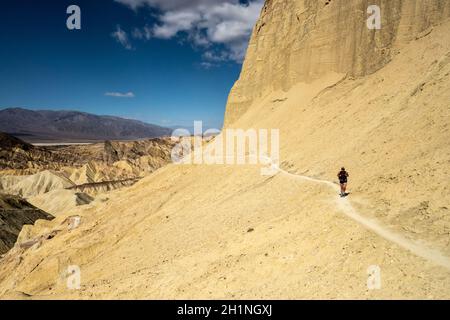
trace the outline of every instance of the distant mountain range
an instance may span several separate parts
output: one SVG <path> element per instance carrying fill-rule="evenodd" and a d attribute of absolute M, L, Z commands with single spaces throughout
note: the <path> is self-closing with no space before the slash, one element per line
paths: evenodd
<path fill-rule="evenodd" d="M 172 129 L 146 123 L 139 121 L 110 116 L 102 116 L 86 113 L 74 111 L 52 111 L 44 110 L 36 111 L 19 108 L 10 108 L 8 109 L 0 110 L 0 131 L 5 132 L 20 138 L 25 141 L 34 143 L 41 142 L 55 143 L 60 142 L 90 142 L 108 140 L 134 140 L 138 139 L 159 137 L 171 135 Z"/>

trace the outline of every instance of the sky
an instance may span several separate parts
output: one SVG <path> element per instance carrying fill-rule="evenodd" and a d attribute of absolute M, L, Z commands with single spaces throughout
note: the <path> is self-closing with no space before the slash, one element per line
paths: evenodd
<path fill-rule="evenodd" d="M 249 37 L 263 5 L 262 0 L 59 0 L 10 0 L 2 2 L 0 9 L 0 109 L 12 107 L 22 107 L 35 110 L 75 110 L 102 115 L 113 115 L 171 127 L 192 125 L 194 120 L 201 120 L 206 127 L 221 128 L 228 94 L 233 84 L 238 78 Z M 66 12 L 69 5 L 77 5 L 81 12 L 81 29 L 68 30 L 66 22 L 71 15 Z"/>

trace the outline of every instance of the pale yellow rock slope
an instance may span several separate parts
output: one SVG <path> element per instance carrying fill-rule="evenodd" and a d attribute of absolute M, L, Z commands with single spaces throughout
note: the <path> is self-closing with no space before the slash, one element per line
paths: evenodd
<path fill-rule="evenodd" d="M 365 17 L 363 8 L 367 1 L 335 1 L 304 16 L 300 14 L 315 2 L 324 5 L 324 1 L 268 1 L 251 41 L 252 46 L 261 39 L 256 30 L 263 24 L 267 31 L 280 36 L 275 47 L 250 48 L 241 79 L 231 94 L 227 114 L 227 125 L 242 128 L 280 128 L 282 172 L 273 177 L 261 176 L 259 166 L 248 165 L 242 166 L 168 165 L 129 188 L 112 192 L 108 196 L 58 217 L 53 222 L 42 222 L 19 237 L 21 242 L 51 234 L 55 236 L 27 250 L 18 244 L 0 262 L 0 296 L 15 298 L 251 298 L 349 298 L 368 299 L 391 298 L 450 298 L 450 226 L 449 209 L 450 133 L 449 129 L 450 73 L 450 27 L 447 1 L 381 1 L 385 9 L 396 13 L 386 24 L 399 23 L 388 40 L 389 58 L 370 56 L 353 65 L 354 57 L 346 62 L 345 42 L 332 40 L 332 47 L 338 47 L 340 67 L 335 67 L 334 54 L 330 54 L 330 68 L 318 67 L 323 61 L 311 62 L 312 77 L 303 76 L 302 54 L 291 60 L 277 54 L 297 52 L 295 47 L 286 46 L 287 38 L 299 35 L 290 30 L 292 24 L 317 19 L 307 32 L 307 37 L 318 39 L 296 44 L 302 51 L 303 45 L 318 49 L 317 41 L 330 42 L 323 34 L 337 26 L 325 20 L 327 9 L 335 7 L 346 22 L 353 4 L 358 4 L 358 12 Z M 322 181 L 333 181 L 338 170 L 344 164 L 350 172 L 352 194 L 348 200 L 340 200 L 333 185 Z M 65 271 L 70 264 L 81 267 L 81 290 L 69 290 L 66 285 Z M 367 290 L 367 269 L 373 265 L 380 266 L 382 283 L 380 290 Z M 68 228 L 68 217 L 81 216 L 81 224 L 74 231 Z M 319 59 L 315 50 L 310 59 Z M 299 175 L 322 180 L 306 180 Z M 283 85 L 278 79 L 291 79 Z M 365 56 L 364 50 L 354 54 Z M 363 30 L 359 37 L 367 38 Z M 267 63 L 276 58 L 277 64 Z M 408 24 L 412 30 L 403 31 Z"/>
<path fill-rule="evenodd" d="M 68 188 L 76 185 L 61 172 L 47 170 L 28 176 L 4 176 L 0 177 L 0 192 L 16 195 L 26 198 L 47 193 L 55 190 Z"/>
<path fill-rule="evenodd" d="M 53 215 L 54 216 L 65 215 L 73 210 L 78 206 L 86 205 L 92 202 L 94 198 L 84 193 L 73 191 L 75 190 L 60 189 L 56 189 L 58 190 L 53 190 L 47 193 L 31 197 L 27 199 L 28 202 L 44 211 Z"/>

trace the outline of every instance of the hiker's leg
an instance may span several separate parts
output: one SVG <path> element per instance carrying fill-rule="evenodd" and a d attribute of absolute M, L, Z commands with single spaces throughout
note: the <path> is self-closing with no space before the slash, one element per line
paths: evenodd
<path fill-rule="evenodd" d="M 347 183 L 343 184 L 343 193 L 345 193 L 347 188 Z"/>

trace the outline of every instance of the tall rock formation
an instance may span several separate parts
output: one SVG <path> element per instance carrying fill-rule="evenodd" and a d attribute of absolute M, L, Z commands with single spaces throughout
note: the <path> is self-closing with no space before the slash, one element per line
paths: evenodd
<path fill-rule="evenodd" d="M 329 72 L 341 73 L 353 77 L 368 75 L 378 70 L 388 63 L 401 47 L 424 33 L 450 16 L 450 1 L 444 0 L 273 0 L 267 0 L 262 10 L 261 16 L 254 29 L 240 77 L 230 93 L 226 114 L 225 126 L 229 126 L 245 113 L 254 101 L 276 90 L 286 91 L 299 82 L 309 82 L 320 77 Z M 381 30 L 370 30 L 367 26 L 367 19 L 371 16 L 367 9 L 372 5 L 377 5 L 381 10 Z"/>

